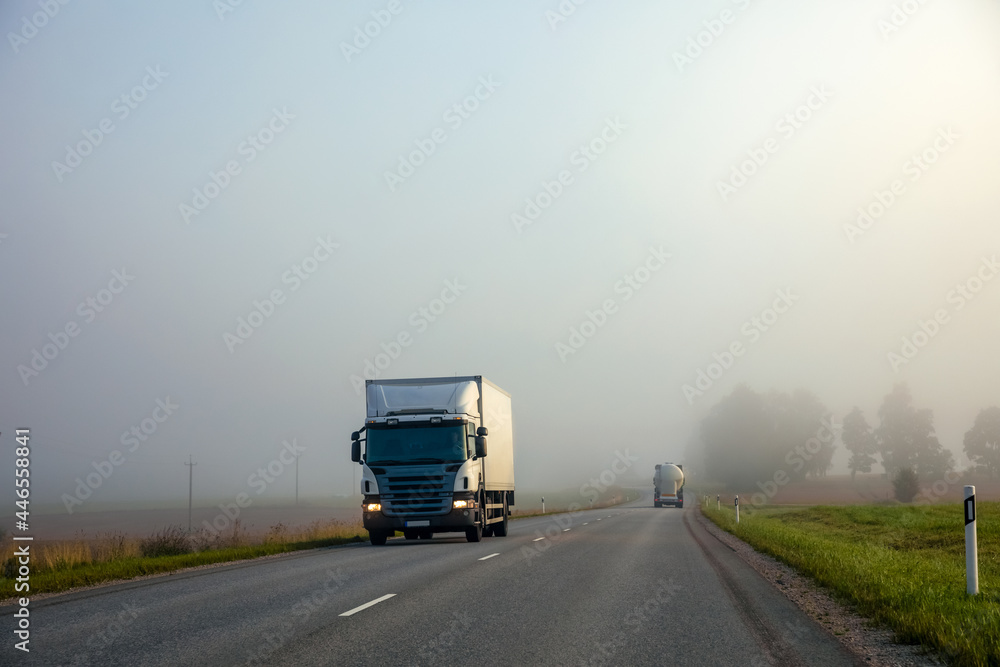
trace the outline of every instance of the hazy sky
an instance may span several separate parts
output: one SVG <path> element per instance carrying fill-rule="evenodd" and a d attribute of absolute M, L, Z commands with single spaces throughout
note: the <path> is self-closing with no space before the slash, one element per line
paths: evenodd
<path fill-rule="evenodd" d="M 0 429 L 10 469 L 13 428 L 32 428 L 34 501 L 55 503 L 116 449 L 124 456 L 92 501 L 185 498 L 188 454 L 196 460 L 196 494 L 223 498 L 248 489 L 248 477 L 294 440 L 302 449 L 302 492 L 327 495 L 350 492 L 349 434 L 364 420 L 363 398 L 350 381 L 379 360 L 384 378 L 482 373 L 513 396 L 518 487 L 568 486 L 601 472 L 627 447 L 651 476 L 654 463 L 678 459 L 707 409 L 742 381 L 759 390 L 810 388 L 840 418 L 858 404 L 871 420 L 895 382 L 908 381 L 917 407 L 933 408 L 940 438 L 964 466 L 961 441 L 979 409 L 997 403 L 1000 283 L 997 279 L 1000 129 L 1000 7 L 988 0 L 807 3 L 784 0 L 691 3 L 636 1 L 281 3 L 191 3 L 51 2 L 6 1 L 0 6 L 1 50 L 0 184 Z M 700 396 L 684 390 L 736 341 L 742 352 Z M 287 472 L 268 486 L 268 495 L 290 494 L 294 481 Z"/>

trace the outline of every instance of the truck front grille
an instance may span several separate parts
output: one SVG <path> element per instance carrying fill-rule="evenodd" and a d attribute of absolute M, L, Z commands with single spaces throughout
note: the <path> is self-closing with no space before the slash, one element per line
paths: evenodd
<path fill-rule="evenodd" d="M 412 517 L 429 516 L 446 514 L 451 511 L 454 483 L 454 473 L 448 474 L 444 473 L 416 474 L 409 472 L 391 472 L 378 476 L 379 490 L 383 514 L 393 517 Z"/>

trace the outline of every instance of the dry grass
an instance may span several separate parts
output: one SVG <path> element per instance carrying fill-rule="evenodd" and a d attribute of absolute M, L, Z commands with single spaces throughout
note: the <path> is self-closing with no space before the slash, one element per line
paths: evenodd
<path fill-rule="evenodd" d="M 92 539 L 81 533 L 69 540 L 38 541 L 33 544 L 31 568 L 33 574 L 64 571 L 83 566 L 117 562 L 133 559 L 235 549 L 267 544 L 274 545 L 318 542 L 331 539 L 367 538 L 361 521 L 318 520 L 301 527 L 289 527 L 279 522 L 261 534 L 248 534 L 238 518 L 225 533 L 213 533 L 204 529 L 188 535 L 180 526 L 168 526 L 144 538 L 134 538 L 118 532 L 100 533 Z M 15 576 L 14 542 L 4 540 L 0 545 L 0 577 L 10 579 Z"/>

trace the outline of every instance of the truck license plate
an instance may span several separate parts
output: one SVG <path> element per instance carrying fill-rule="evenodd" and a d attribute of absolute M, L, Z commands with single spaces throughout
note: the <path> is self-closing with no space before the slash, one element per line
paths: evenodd
<path fill-rule="evenodd" d="M 405 524 L 406 527 L 427 527 L 431 524 L 429 520 L 414 520 L 412 521 L 406 521 Z"/>

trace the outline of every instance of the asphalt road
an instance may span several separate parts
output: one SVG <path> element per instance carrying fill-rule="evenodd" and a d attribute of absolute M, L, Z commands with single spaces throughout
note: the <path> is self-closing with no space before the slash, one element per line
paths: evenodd
<path fill-rule="evenodd" d="M 400 537 L 379 548 L 367 544 L 319 550 L 239 565 L 206 569 L 50 598 L 31 603 L 31 654 L 15 650 L 11 631 L 5 630 L 0 663 L 7 665 L 413 665 L 417 664 L 536 665 L 849 665 L 854 661 L 830 636 L 700 526 L 695 509 L 657 509 L 642 501 L 621 507 L 513 521 L 509 536 L 468 543 L 459 535 L 407 542 Z M 12 629 L 13 607 L 2 608 L 3 625 Z"/>

